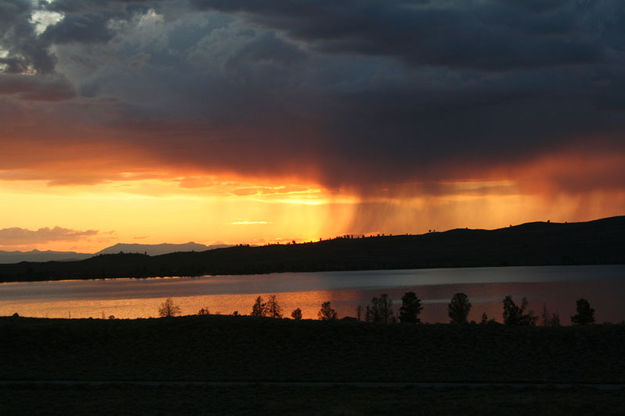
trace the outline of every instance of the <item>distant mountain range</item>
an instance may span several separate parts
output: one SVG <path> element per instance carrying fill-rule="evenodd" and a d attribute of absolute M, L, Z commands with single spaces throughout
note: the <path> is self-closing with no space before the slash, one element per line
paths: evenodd
<path fill-rule="evenodd" d="M 209 246 L 192 242 L 180 244 L 130 244 L 120 243 L 106 248 L 96 253 L 82 253 L 70 251 L 41 251 L 37 250 L 27 251 L 0 251 L 0 264 L 7 264 L 23 262 L 71 261 L 83 260 L 98 255 L 104 254 L 135 253 L 146 254 L 151 256 L 179 252 L 204 251 L 219 248 L 229 247 L 222 244 Z"/>
<path fill-rule="evenodd" d="M 17 263 L 25 261 L 30 262 L 65 261 L 69 261 L 82 260 L 93 256 L 95 254 L 87 253 L 81 253 L 70 251 L 40 251 L 35 249 L 31 251 L 0 251 L 0 264 L 4 264 Z"/>
<path fill-rule="evenodd" d="M 570 223 L 535 222 L 493 230 L 456 229 L 443 232 L 432 232 L 420 235 L 375 236 L 362 238 L 347 236 L 312 243 L 294 244 L 277 244 L 255 247 L 245 245 L 198 252 L 178 252 L 153 256 L 138 254 L 118 253 L 124 249 L 116 248 L 117 254 L 102 254 L 84 260 L 67 262 L 25 263 L 0 265 L 0 281 L 24 281 L 99 278 L 168 276 L 190 276 L 228 274 L 251 274 L 281 272 L 298 272 L 429 268 L 603 264 L 625 264 L 625 215 L 586 222 Z"/>
<path fill-rule="evenodd" d="M 132 253 L 146 254 L 152 256 L 178 252 L 204 251 L 219 248 L 224 248 L 229 246 L 222 244 L 208 246 L 203 244 L 199 244 L 194 242 L 189 242 L 182 244 L 170 244 L 166 243 L 160 244 L 132 244 L 120 243 L 104 249 L 96 253 L 96 255 L 105 254 Z"/>

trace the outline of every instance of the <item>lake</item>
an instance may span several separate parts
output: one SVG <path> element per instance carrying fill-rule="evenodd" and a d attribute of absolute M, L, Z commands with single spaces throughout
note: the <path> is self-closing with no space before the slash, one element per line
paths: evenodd
<path fill-rule="evenodd" d="M 468 319 L 479 321 L 484 311 L 491 318 L 501 321 L 503 297 L 510 294 L 518 304 L 523 296 L 528 299 L 530 308 L 539 316 L 545 305 L 550 312 L 559 312 L 562 324 L 569 324 L 571 315 L 575 313 L 575 300 L 581 297 L 587 298 L 596 310 L 597 322 L 619 322 L 625 319 L 625 265 L 602 265 L 598 266 L 559 266 L 390 270 L 300 273 L 281 273 L 258 275 L 212 276 L 138 279 L 111 279 L 4 283 L 0 284 L 0 316 L 18 313 L 22 316 L 58 318 L 107 318 L 112 315 L 118 318 L 145 318 L 158 316 L 158 306 L 169 296 L 180 307 L 183 315 L 196 314 L 202 307 L 214 314 L 249 314 L 256 297 L 275 294 L 285 317 L 298 307 L 302 309 L 304 318 L 315 318 L 322 302 L 330 301 L 340 316 L 356 316 L 357 305 L 365 306 L 374 297 L 386 292 L 393 300 L 395 311 L 399 309 L 403 292 L 414 291 L 423 300 L 424 308 L 421 317 L 424 322 L 447 322 L 447 304 L 454 293 L 465 292 L 474 304 Z"/>

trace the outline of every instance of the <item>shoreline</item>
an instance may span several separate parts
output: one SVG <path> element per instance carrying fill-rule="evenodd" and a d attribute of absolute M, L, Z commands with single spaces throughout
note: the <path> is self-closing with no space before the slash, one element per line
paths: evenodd
<path fill-rule="evenodd" d="M 494 230 L 477 230 L 461 229 L 417 235 L 406 235 L 359 237 L 349 236 L 315 242 L 287 245 L 279 244 L 252 247 L 243 245 L 200 252 L 182 252 L 152 256 L 141 254 L 120 254 L 100 255 L 82 261 L 4 264 L 0 264 L 0 282 L 37 281 L 105 278 L 140 278 L 165 276 L 240 275 L 294 272 L 347 271 L 475 267 L 624 264 L 625 263 L 625 216 L 579 223 L 532 223 Z"/>

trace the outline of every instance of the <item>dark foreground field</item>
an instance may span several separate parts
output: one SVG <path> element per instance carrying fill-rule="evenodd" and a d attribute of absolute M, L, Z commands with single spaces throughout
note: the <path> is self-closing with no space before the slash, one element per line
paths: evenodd
<path fill-rule="evenodd" d="M 57 380 L 112 381 L 111 385 L 32 385 L 0 384 L 0 414 L 160 414 L 232 414 L 247 414 L 270 411 L 291 414 L 390 414 L 402 410 L 435 414 L 586 414 L 599 405 L 599 414 L 622 414 L 625 409 L 624 390 L 606 391 L 581 386 L 565 389 L 544 388 L 545 383 L 625 383 L 625 325 L 550 328 L 508 327 L 494 324 L 468 326 L 436 325 L 382 325 L 348 322 L 295 321 L 225 316 L 208 316 L 142 320 L 60 320 L 0 318 L 0 380 Z M 518 382 L 535 384 L 539 387 L 426 388 L 373 385 L 331 385 L 340 382 L 482 382 L 495 383 Z M 120 385 L 119 381 L 238 381 L 242 385 Z M 278 385 L 254 384 L 274 381 L 295 383 Z M 317 386 L 297 384 L 302 382 L 326 382 Z"/>
<path fill-rule="evenodd" d="M 14 415 L 258 415 L 484 415 L 526 416 L 531 415 L 622 415 L 625 411 L 625 393 L 621 391 L 606 392 L 589 389 L 562 390 L 556 389 L 509 389 L 501 388 L 479 389 L 440 389 L 407 387 L 403 388 L 313 387 L 274 387 L 260 386 L 236 387 L 133 387 L 112 385 L 101 387 L 0 387 L 0 413 L 5 416 Z"/>

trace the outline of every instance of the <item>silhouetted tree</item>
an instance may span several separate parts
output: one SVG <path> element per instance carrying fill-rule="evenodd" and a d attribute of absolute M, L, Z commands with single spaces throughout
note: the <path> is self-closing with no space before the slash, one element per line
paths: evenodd
<path fill-rule="evenodd" d="M 488 323 L 488 317 L 486 313 L 487 312 L 483 312 L 483 315 L 482 313 L 480 324 L 484 324 Z"/>
<path fill-rule="evenodd" d="M 301 320 L 302 318 L 302 312 L 300 308 L 299 307 L 292 311 L 291 316 L 294 320 Z"/>
<path fill-rule="evenodd" d="M 268 317 L 281 319 L 282 317 L 281 308 L 278 302 L 277 303 L 276 295 L 270 295 L 268 300 L 265 305 L 264 312 L 263 316 L 267 316 Z"/>
<path fill-rule="evenodd" d="M 506 296 L 503 301 L 503 314 L 504 324 L 509 325 L 535 326 L 537 319 L 532 310 L 525 313 L 528 303 L 526 297 L 522 298 L 521 306 L 516 305 L 510 296 Z"/>
<path fill-rule="evenodd" d="M 198 311 L 198 315 L 209 315 L 210 313 L 208 308 L 202 308 Z"/>
<path fill-rule="evenodd" d="M 550 319 L 550 315 L 548 310 L 545 303 L 544 305 L 543 303 L 543 311 L 541 316 L 542 318 L 542 322 L 543 326 L 551 326 L 549 325 Z"/>
<path fill-rule="evenodd" d="M 559 314 L 557 313 L 550 313 L 547 308 L 545 303 L 543 306 L 542 318 L 542 322 L 543 326 L 548 327 L 556 327 L 560 326 L 560 321 Z"/>
<path fill-rule="evenodd" d="M 421 301 L 414 292 L 406 292 L 402 297 L 402 305 L 399 312 L 399 319 L 401 323 L 420 323 L 419 315 L 423 309 L 423 306 L 421 305 Z"/>
<path fill-rule="evenodd" d="M 323 302 L 320 310 L 318 313 L 318 319 L 326 321 L 332 320 L 336 320 L 337 319 L 337 315 L 336 311 L 332 308 L 331 307 L 331 303 L 332 302 L 328 301 L 327 302 Z"/>
<path fill-rule="evenodd" d="M 448 314 L 450 319 L 452 323 L 461 324 L 466 324 L 468 315 L 472 307 L 472 305 L 467 295 L 463 293 L 455 293 L 448 305 Z"/>
<path fill-rule="evenodd" d="M 173 300 L 170 298 L 168 298 L 160 305 L 159 310 L 159 315 L 162 317 L 173 317 L 180 313 L 181 309 L 176 305 L 175 305 Z"/>
<path fill-rule="evenodd" d="M 582 325 L 591 324 L 595 322 L 594 314 L 595 310 L 591 308 L 589 303 L 585 298 L 581 298 L 576 301 L 576 308 L 577 314 L 571 317 L 571 323 L 578 325 Z"/>
<path fill-rule="evenodd" d="M 362 314 L 363 310 L 362 305 L 358 304 L 356 309 L 356 313 L 358 321 L 361 321 L 362 319 Z"/>
<path fill-rule="evenodd" d="M 264 316 L 265 307 L 265 303 L 263 301 L 261 296 L 258 296 L 255 301 L 251 314 L 251 316 L 260 317 Z"/>
<path fill-rule="evenodd" d="M 371 304 L 367 306 L 366 311 L 366 322 L 386 323 L 390 323 L 393 317 L 392 302 L 387 294 L 382 294 L 379 298 L 373 297 L 371 301 Z"/>

